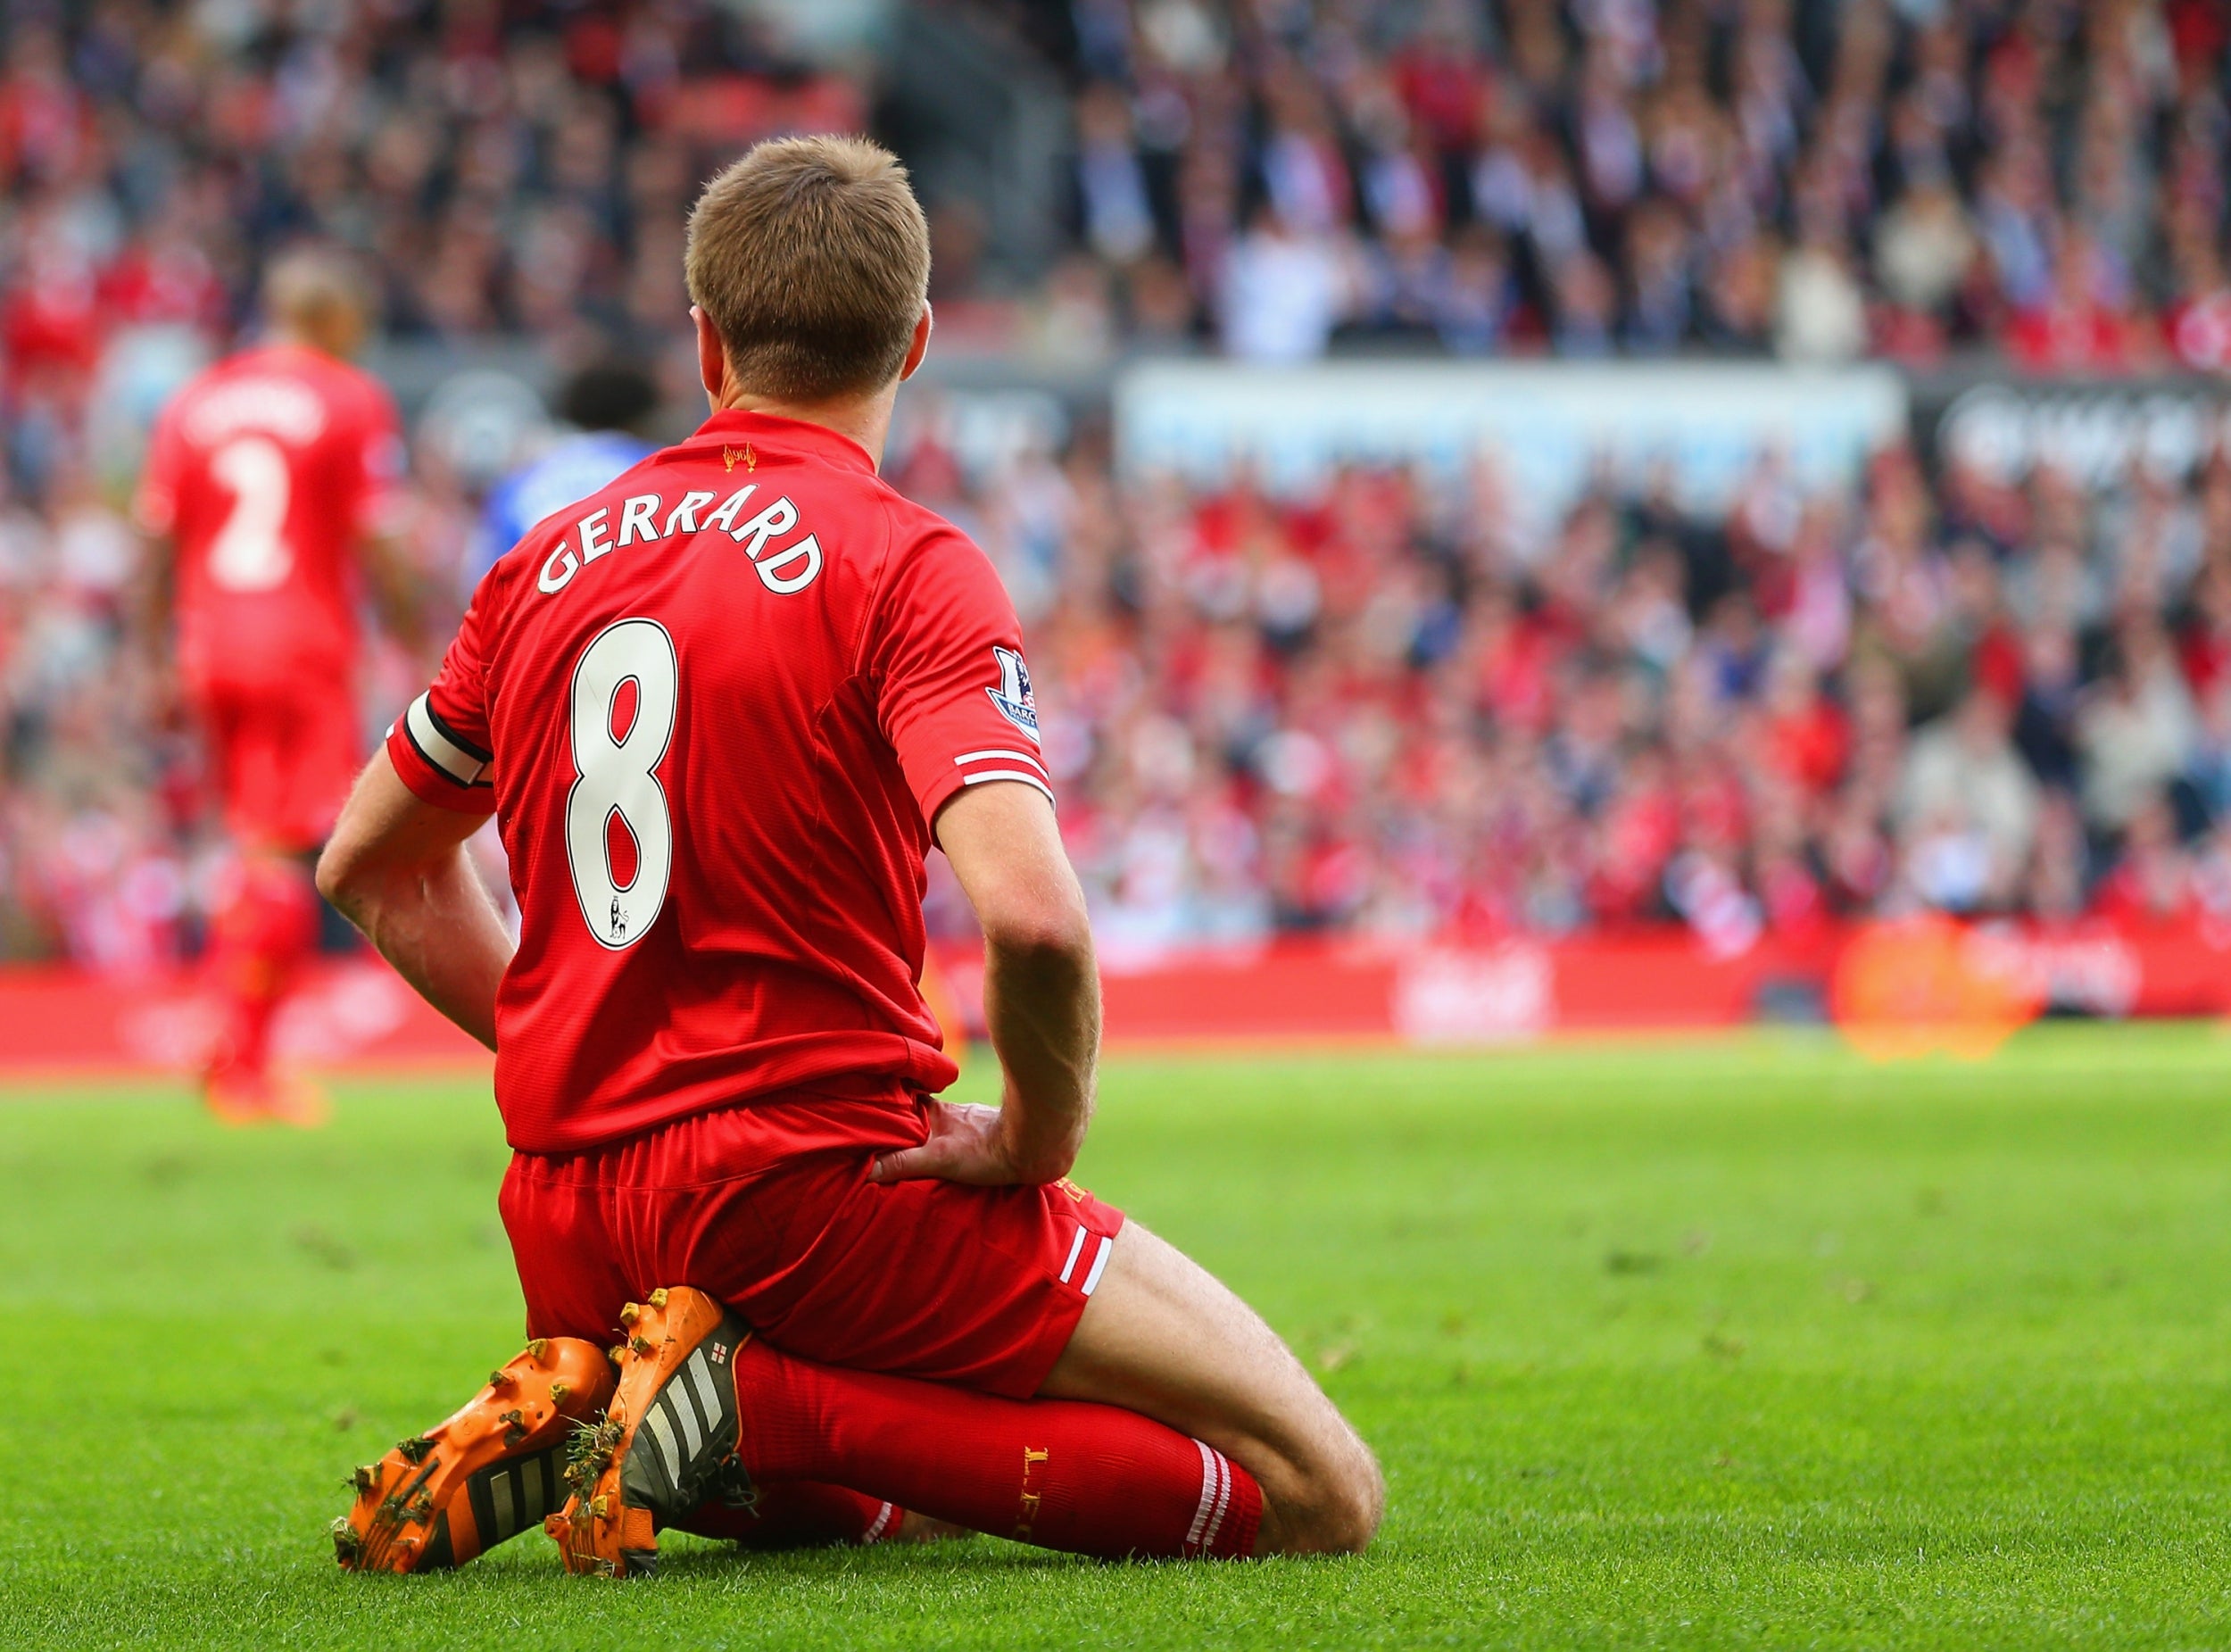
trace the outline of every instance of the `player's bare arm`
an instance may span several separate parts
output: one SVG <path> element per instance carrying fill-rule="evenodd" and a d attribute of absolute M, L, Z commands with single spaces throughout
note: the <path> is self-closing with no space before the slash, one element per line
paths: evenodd
<path fill-rule="evenodd" d="M 495 991 L 515 948 L 464 847 L 484 818 L 425 804 L 404 785 L 385 751 L 377 753 L 359 780 L 318 866 L 318 889 L 433 1006 L 489 1049 L 495 1048 Z"/>
<path fill-rule="evenodd" d="M 176 544 L 170 534 L 143 529 L 139 536 L 139 553 L 130 585 L 126 592 L 125 622 L 137 633 L 145 657 L 155 664 L 154 690 L 161 717 L 172 716 L 182 694 L 177 679 L 177 652 L 172 634 L 176 592 Z"/>
<path fill-rule="evenodd" d="M 428 643 L 427 581 L 411 560 L 401 534 L 382 533 L 365 535 L 359 544 L 359 560 L 373 605 L 388 633 L 415 657 Z"/>
<path fill-rule="evenodd" d="M 168 533 L 142 531 L 139 555 L 129 596 L 130 620 L 148 645 L 164 654 L 169 653 L 175 588 L 175 544 Z"/>
<path fill-rule="evenodd" d="M 933 1135 L 922 1147 L 886 1155 L 875 1166 L 878 1181 L 925 1175 L 989 1185 L 1055 1181 L 1069 1171 L 1083 1141 L 1093 1104 L 1099 1032 L 1099 985 L 1083 893 L 1061 843 L 1052 806 L 1041 792 L 1018 782 L 996 782 L 958 794 L 939 815 L 936 834 L 984 932 L 986 1025 L 1003 1074 L 1002 1105 L 996 1108 L 940 1103 L 933 1115 Z"/>

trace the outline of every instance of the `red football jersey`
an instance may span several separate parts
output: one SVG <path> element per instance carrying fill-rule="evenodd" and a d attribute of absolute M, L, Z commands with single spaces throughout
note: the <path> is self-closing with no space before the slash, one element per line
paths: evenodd
<path fill-rule="evenodd" d="M 1050 793 L 1016 613 L 988 560 L 961 533 L 883 484 L 860 446 L 814 424 L 729 411 L 530 532 L 482 581 L 435 682 L 389 733 L 387 749 L 404 782 L 429 803 L 497 814 L 523 923 L 519 947 L 498 992 L 496 1092 L 513 1146 L 530 1152 L 579 1151 L 690 1115 L 800 1087 L 867 1100 L 941 1090 L 956 1075 L 920 992 L 925 860 L 937 809 L 966 784 L 1013 779 Z"/>
<path fill-rule="evenodd" d="M 403 454 L 396 410 L 382 386 L 364 371 L 306 347 L 279 345 L 244 351 L 201 373 L 170 403 L 155 426 L 135 510 L 145 528 L 173 537 L 180 668 L 190 683 L 262 684 L 325 677 L 345 692 L 358 640 L 354 549 L 361 537 L 391 526 Z"/>

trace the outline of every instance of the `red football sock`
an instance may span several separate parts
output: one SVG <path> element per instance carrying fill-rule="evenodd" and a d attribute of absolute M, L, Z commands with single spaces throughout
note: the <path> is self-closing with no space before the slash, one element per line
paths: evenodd
<path fill-rule="evenodd" d="M 261 1074 L 268 1065 L 270 1026 L 315 939 L 316 909 L 310 873 L 304 867 L 275 857 L 253 853 L 242 858 L 227 896 L 211 917 L 208 964 L 224 1004 L 224 1027 L 211 1069 L 216 1073 Z"/>
<path fill-rule="evenodd" d="M 848 1544 L 866 1545 L 895 1536 L 905 1511 L 890 1502 L 837 1486 L 804 1482 L 759 1484 L 753 1507 L 740 1510 L 709 1502 L 676 1528 L 700 1536 L 729 1540 L 754 1550 L 775 1550 Z"/>
<path fill-rule="evenodd" d="M 923 1381 L 830 1368 L 786 1356 L 754 1338 L 735 1354 L 743 1465 L 759 1480 L 837 1482 L 968 1528 L 1045 1547 L 1103 1557 L 1242 1557 L 1252 1552 L 1261 1513 L 1261 1491 L 1247 1471 L 1212 1449 L 1137 1413 L 1111 1406 L 1065 1400 L 1015 1401 Z"/>

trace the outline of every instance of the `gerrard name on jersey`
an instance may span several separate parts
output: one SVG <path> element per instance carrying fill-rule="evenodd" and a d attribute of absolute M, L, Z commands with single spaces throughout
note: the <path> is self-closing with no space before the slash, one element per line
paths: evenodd
<path fill-rule="evenodd" d="M 770 552 L 770 543 L 800 527 L 799 508 L 786 496 L 776 496 L 746 519 L 738 520 L 759 490 L 756 483 L 736 487 L 701 520 L 698 515 L 717 497 L 714 490 L 684 491 L 669 510 L 660 494 L 633 494 L 621 501 L 616 523 L 609 505 L 582 516 L 543 560 L 537 580 L 538 590 L 552 596 L 565 590 L 585 567 L 614 552 L 670 536 L 720 530 L 742 545 L 762 585 L 777 594 L 792 594 L 810 585 L 821 573 L 824 554 L 813 533 Z"/>

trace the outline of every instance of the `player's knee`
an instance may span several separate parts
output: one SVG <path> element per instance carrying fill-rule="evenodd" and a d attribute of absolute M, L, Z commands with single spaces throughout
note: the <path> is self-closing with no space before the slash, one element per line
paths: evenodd
<path fill-rule="evenodd" d="M 1385 1489 L 1382 1473 L 1372 1453 L 1358 1441 L 1350 1459 L 1338 1473 L 1331 1492 L 1323 1543 L 1325 1552 L 1359 1554 L 1370 1544 L 1377 1531 L 1383 1514 Z"/>
<path fill-rule="evenodd" d="M 1348 1448 L 1300 1476 L 1280 1520 L 1278 1548 L 1286 1553 L 1356 1554 L 1367 1548 L 1381 1522 L 1385 1491 L 1383 1478 L 1376 1460 L 1360 1440 L 1350 1440 Z"/>

